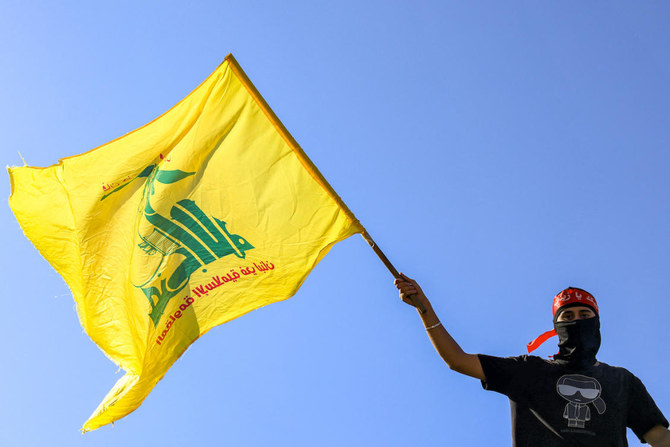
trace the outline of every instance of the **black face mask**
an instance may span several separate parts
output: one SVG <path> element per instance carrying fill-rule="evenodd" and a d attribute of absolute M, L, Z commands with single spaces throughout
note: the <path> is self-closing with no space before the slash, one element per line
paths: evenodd
<path fill-rule="evenodd" d="M 579 367 L 588 367 L 596 363 L 596 353 L 598 352 L 601 342 L 599 315 L 592 318 L 569 321 L 555 322 L 554 326 L 559 339 L 559 353 L 554 355 L 554 359 L 572 366 Z"/>

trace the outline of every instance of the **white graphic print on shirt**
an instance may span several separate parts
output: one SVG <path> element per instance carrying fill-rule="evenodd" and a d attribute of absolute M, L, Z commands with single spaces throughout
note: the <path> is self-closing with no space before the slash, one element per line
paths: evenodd
<path fill-rule="evenodd" d="M 585 428 L 585 422 L 591 420 L 591 415 L 589 404 L 593 404 L 599 415 L 606 411 L 606 405 L 603 399 L 600 397 L 602 389 L 600 383 L 594 378 L 576 374 L 568 374 L 559 378 L 556 385 L 558 394 L 568 401 L 564 411 L 563 416 L 568 422 L 568 427 Z"/>

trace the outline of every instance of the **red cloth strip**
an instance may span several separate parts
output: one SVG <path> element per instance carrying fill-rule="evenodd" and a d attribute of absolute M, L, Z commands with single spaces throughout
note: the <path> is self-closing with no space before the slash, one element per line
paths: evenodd
<path fill-rule="evenodd" d="M 547 340 L 552 337 L 557 335 L 555 329 L 552 330 L 545 332 L 529 343 L 527 345 L 528 354 L 536 349 Z"/>

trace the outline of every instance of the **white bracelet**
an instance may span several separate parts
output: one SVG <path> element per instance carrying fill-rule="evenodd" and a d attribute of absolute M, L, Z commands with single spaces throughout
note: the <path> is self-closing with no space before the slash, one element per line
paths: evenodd
<path fill-rule="evenodd" d="M 430 330 L 439 326 L 441 326 L 442 323 L 440 322 L 437 323 L 429 327 L 425 328 L 426 331 Z"/>

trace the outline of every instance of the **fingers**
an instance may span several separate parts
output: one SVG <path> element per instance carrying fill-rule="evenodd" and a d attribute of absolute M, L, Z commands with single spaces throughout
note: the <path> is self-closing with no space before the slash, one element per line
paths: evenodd
<path fill-rule="evenodd" d="M 401 294 L 413 294 L 417 293 L 417 288 L 414 283 L 406 281 L 400 279 L 396 279 L 394 282 L 395 285 Z"/>
<path fill-rule="evenodd" d="M 427 305 L 427 300 L 421 288 L 416 281 L 401 272 L 400 276 L 393 281 L 399 291 L 399 295 L 402 301 L 412 306 L 416 306 L 419 301 L 425 308 Z"/>
<path fill-rule="evenodd" d="M 407 281 L 414 282 L 414 280 L 413 280 L 406 275 L 404 273 L 400 272 L 400 276 L 405 280 Z"/>
<path fill-rule="evenodd" d="M 397 288 L 401 293 L 416 293 L 417 289 L 414 284 L 407 282 L 399 282 L 395 284 Z"/>
<path fill-rule="evenodd" d="M 393 283 L 397 285 L 396 286 L 401 283 L 409 283 L 415 285 L 416 285 L 416 281 L 410 278 L 404 274 L 402 273 L 400 273 L 400 277 L 395 279 Z"/>
<path fill-rule="evenodd" d="M 401 274 L 401 278 L 396 278 L 394 283 L 399 291 L 399 296 L 404 302 L 408 304 L 413 305 L 413 300 L 411 297 L 416 295 L 419 291 L 419 290 L 415 282 L 406 276 Z"/>
<path fill-rule="evenodd" d="M 400 290 L 399 295 L 401 299 L 405 301 L 407 299 L 408 299 L 413 296 L 417 295 L 417 293 L 415 289 L 408 289 L 406 290 Z"/>
<path fill-rule="evenodd" d="M 414 279 L 410 278 L 404 274 L 402 273 L 400 273 L 401 277 L 406 281 L 412 284 L 416 290 L 416 293 L 419 294 L 423 294 L 422 288 L 419 285 Z"/>
<path fill-rule="evenodd" d="M 404 288 L 410 288 L 410 287 L 414 289 L 414 293 L 420 292 L 421 290 L 416 281 L 412 279 L 401 273 L 400 272 L 401 277 L 394 280 L 394 283 L 399 290 L 401 290 Z"/>

